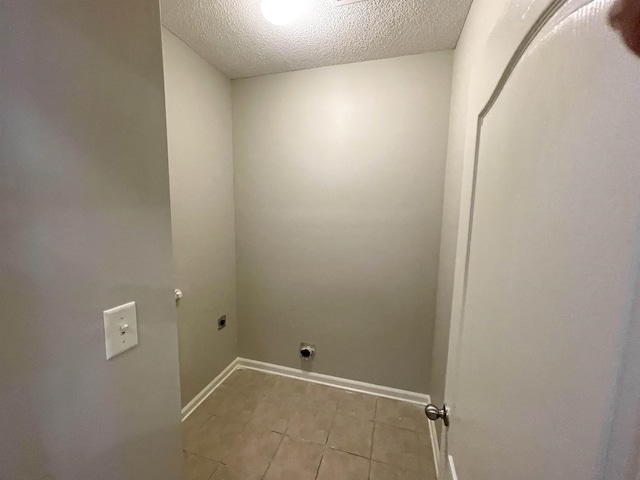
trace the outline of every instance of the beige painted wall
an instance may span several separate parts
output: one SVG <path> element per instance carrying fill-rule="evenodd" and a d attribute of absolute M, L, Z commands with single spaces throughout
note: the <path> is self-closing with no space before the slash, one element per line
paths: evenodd
<path fill-rule="evenodd" d="M 178 321 L 182 401 L 183 407 L 220 373 L 238 354 L 236 305 L 235 242 L 234 223 L 231 82 L 167 30 L 163 29 L 172 220 L 176 277 L 175 285 L 183 291 L 184 296 L 178 305 Z M 217 318 L 227 314 L 227 328 L 218 331 Z"/>
<path fill-rule="evenodd" d="M 311 368 L 316 372 L 420 392 L 428 392 L 437 282 L 444 175 L 450 100 L 452 52 L 442 52 L 338 66 L 233 81 L 238 294 L 240 351 L 242 356 L 299 368 L 298 342 L 314 342 L 319 350 Z"/>
<path fill-rule="evenodd" d="M 0 301 L 2 305 L 0 347 L 0 478 L 13 479 L 176 480 L 180 478 L 181 448 L 177 334 L 173 296 L 171 232 L 159 8 L 156 1 L 96 0 L 19 2 L 1 0 L 0 7 L 0 197 L 3 206 L 0 216 Z M 106 362 L 102 310 L 136 300 L 140 346 Z"/>

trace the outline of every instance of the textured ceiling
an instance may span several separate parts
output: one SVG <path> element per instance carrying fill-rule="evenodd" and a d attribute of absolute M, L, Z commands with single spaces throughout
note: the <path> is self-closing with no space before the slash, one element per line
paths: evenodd
<path fill-rule="evenodd" d="M 163 24 L 209 62 L 232 79 L 331 65 L 399 56 L 453 48 L 456 44 L 472 0 L 372 0 L 335 7 L 332 0 L 300 0 L 307 2 L 305 13 L 293 23 L 283 26 L 272 25 L 261 15 L 260 0 L 161 0 Z"/>

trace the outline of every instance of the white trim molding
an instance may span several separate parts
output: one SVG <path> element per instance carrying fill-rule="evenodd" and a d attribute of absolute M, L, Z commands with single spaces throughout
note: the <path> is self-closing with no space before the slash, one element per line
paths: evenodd
<path fill-rule="evenodd" d="M 216 377 L 181 410 L 182 420 L 184 422 L 216 388 L 220 386 L 224 380 L 234 372 L 238 367 L 239 358 L 236 358 Z"/>
<path fill-rule="evenodd" d="M 432 448 L 432 452 L 434 460 L 436 479 L 440 480 L 441 478 L 440 474 L 441 470 L 440 460 L 441 458 L 439 445 L 439 441 L 435 424 L 433 421 L 429 421 L 429 431 L 431 442 Z"/>
<path fill-rule="evenodd" d="M 453 456 L 449 455 L 448 458 L 450 480 L 458 480 L 458 478 L 454 462 Z"/>
<path fill-rule="evenodd" d="M 248 369 L 260 371 L 269 374 L 278 375 L 339 388 L 350 391 L 392 399 L 422 406 L 429 404 L 431 400 L 429 395 L 402 390 L 363 382 L 277 365 L 238 357 L 232 362 L 208 385 L 182 409 L 182 421 L 186 420 L 207 397 L 229 376 L 238 369 Z M 429 421 L 429 430 L 437 475 L 439 468 L 438 462 L 439 452 L 437 435 L 434 423 Z"/>
<path fill-rule="evenodd" d="M 398 389 L 341 378 L 268 363 L 242 358 L 238 358 L 240 368 L 246 368 L 279 375 L 303 380 L 314 383 L 322 384 L 360 393 L 362 393 L 399 400 L 420 405 L 424 405 L 430 402 L 430 395 L 411 392 Z"/>

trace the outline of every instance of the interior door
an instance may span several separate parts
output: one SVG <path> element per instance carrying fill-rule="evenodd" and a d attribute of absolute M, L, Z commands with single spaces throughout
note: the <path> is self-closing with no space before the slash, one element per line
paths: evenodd
<path fill-rule="evenodd" d="M 462 306 L 462 320 L 447 387 L 447 399 L 452 411 L 451 426 L 444 438 L 461 480 L 527 480 L 548 479 L 579 480 L 604 478 L 603 470 L 608 451 L 620 356 L 637 288 L 640 198 L 640 60 L 630 55 L 607 25 L 606 16 L 612 2 L 604 0 L 554 1 L 521 45 L 479 119 L 466 275 Z"/>

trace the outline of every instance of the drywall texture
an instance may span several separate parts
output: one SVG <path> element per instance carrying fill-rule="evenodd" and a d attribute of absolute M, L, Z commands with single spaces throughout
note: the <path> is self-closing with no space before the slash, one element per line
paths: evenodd
<path fill-rule="evenodd" d="M 97 0 L 20 2 L 0 1 L 0 196 L 3 207 L 0 217 L 0 300 L 3 306 L 0 345 L 0 479 L 180 479 L 181 447 L 177 333 L 172 293 L 171 234 L 163 78 L 158 4 L 153 1 Z M 102 310 L 136 300 L 140 346 L 106 362 Z"/>
<path fill-rule="evenodd" d="M 229 80 L 217 71 L 172 34 L 163 29 L 171 201 L 176 286 L 182 290 L 184 296 L 178 303 L 178 322 L 182 400 L 183 407 L 238 356 L 236 308 L 235 243 L 234 228 L 231 85 Z M 223 315 L 227 316 L 227 327 L 219 332 L 216 320 Z"/>
<path fill-rule="evenodd" d="M 163 24 L 222 72 L 231 78 L 241 78 L 325 66 L 400 56 L 455 48 L 472 0 L 405 0 L 401 1 L 369 0 L 336 7 L 331 0 L 296 0 L 305 4 L 302 15 L 289 25 L 277 26 L 268 22 L 262 14 L 259 0 L 238 0 L 197 2 L 186 0 L 162 0 Z"/>
<path fill-rule="evenodd" d="M 428 392 L 436 291 L 450 94 L 452 52 L 441 52 L 233 81 L 239 332 L 241 356 L 299 368 L 298 343 L 304 341 L 317 344 L 317 359 L 303 366 L 321 373 L 420 392 Z"/>

